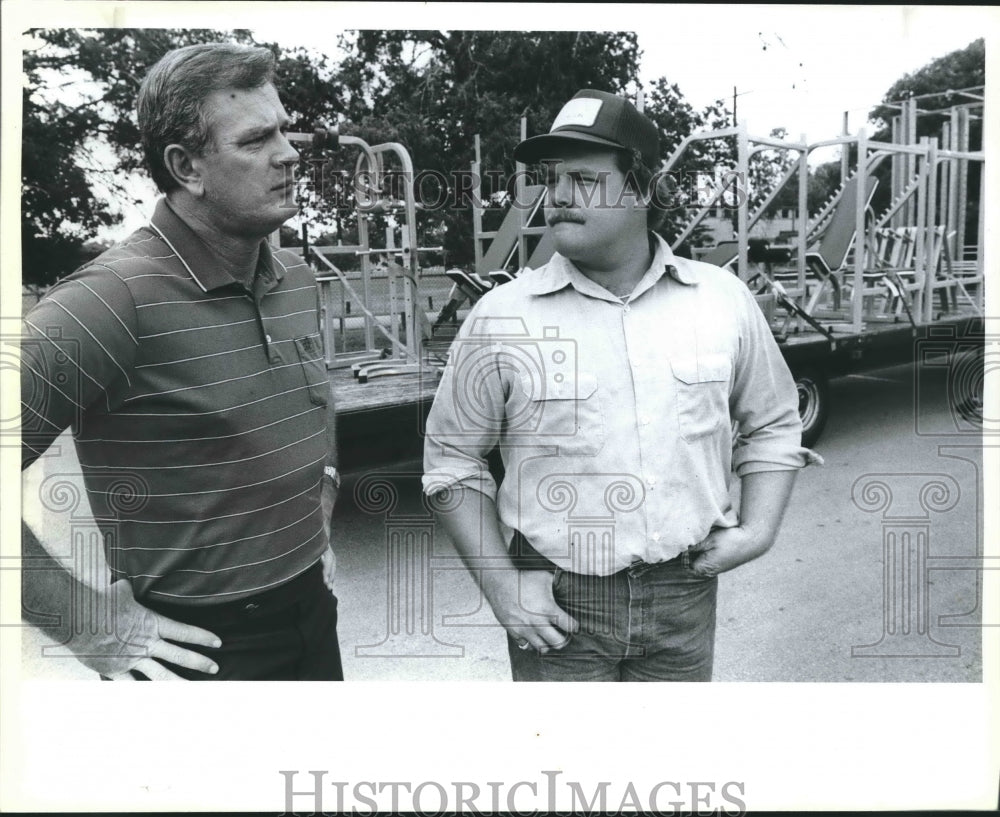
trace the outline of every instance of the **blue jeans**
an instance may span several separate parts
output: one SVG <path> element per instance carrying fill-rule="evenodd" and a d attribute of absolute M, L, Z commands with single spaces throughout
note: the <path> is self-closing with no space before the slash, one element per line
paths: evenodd
<path fill-rule="evenodd" d="M 641 563 L 607 577 L 576 574 L 552 566 L 553 594 L 557 603 L 578 621 L 580 628 L 562 649 L 541 654 L 533 650 L 522 650 L 508 637 L 513 681 L 711 681 L 716 617 L 717 578 L 704 578 L 692 572 L 687 552 L 672 560 L 656 564 Z"/>

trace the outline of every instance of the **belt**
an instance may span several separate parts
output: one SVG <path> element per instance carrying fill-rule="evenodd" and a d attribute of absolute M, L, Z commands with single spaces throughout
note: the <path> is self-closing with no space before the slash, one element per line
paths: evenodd
<path fill-rule="evenodd" d="M 520 531 L 515 530 L 509 549 L 509 554 L 515 567 L 522 570 L 543 570 L 554 571 L 561 568 L 556 564 L 537 551 Z M 690 554 L 685 551 L 672 559 L 666 561 L 654 563 L 648 563 L 638 559 L 632 562 L 628 568 L 623 568 L 620 572 L 642 569 L 670 564 L 677 562 L 683 563 L 685 567 L 689 566 Z"/>
<path fill-rule="evenodd" d="M 297 603 L 303 599 L 312 584 L 322 585 L 322 564 L 318 562 L 297 576 L 277 586 L 253 595 L 236 600 L 206 605 L 181 604 L 146 598 L 139 600 L 141 604 L 158 613 L 186 623 L 211 629 L 211 625 L 217 626 L 235 625 L 266 620 L 291 618 Z"/>

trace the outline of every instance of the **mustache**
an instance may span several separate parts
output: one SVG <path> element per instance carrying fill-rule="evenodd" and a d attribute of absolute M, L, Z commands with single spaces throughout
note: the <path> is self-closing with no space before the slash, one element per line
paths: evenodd
<path fill-rule="evenodd" d="M 574 211 L 570 210 L 562 209 L 547 213 L 546 220 L 549 227 L 563 221 L 568 222 L 582 224 L 584 221 L 582 217 Z"/>

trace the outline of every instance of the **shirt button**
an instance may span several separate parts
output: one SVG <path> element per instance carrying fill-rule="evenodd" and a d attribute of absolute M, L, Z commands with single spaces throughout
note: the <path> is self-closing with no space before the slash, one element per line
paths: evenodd
<path fill-rule="evenodd" d="M 256 603 L 250 602 L 244 605 L 244 611 L 251 612 L 256 611 L 260 606 Z"/>
<path fill-rule="evenodd" d="M 268 333 L 265 338 L 267 343 L 270 344 L 272 340 L 270 335 Z"/>
<path fill-rule="evenodd" d="M 658 542 L 660 538 L 660 534 L 658 531 L 654 531 L 651 535 L 651 539 L 655 542 Z"/>
<path fill-rule="evenodd" d="M 640 420 L 641 425 L 645 426 L 649 425 L 650 421 L 649 417 L 647 416 L 643 416 Z"/>
<path fill-rule="evenodd" d="M 630 312 L 630 305 L 628 304 L 624 304 L 623 309 L 624 312 L 626 313 Z"/>
<path fill-rule="evenodd" d="M 271 363 L 276 365 L 281 363 L 281 359 L 278 354 L 273 354 L 270 359 Z"/>
<path fill-rule="evenodd" d="M 647 484 L 651 489 L 656 483 L 656 477 L 652 476 L 648 476 L 646 482 L 647 480 Z"/>

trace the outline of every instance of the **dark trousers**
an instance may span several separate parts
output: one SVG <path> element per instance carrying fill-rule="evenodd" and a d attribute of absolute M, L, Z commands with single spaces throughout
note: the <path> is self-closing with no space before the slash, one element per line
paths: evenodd
<path fill-rule="evenodd" d="M 322 565 L 318 563 L 297 577 L 282 585 L 249 598 L 208 606 L 196 607 L 144 600 L 140 603 L 150 609 L 170 618 L 206 629 L 219 636 L 223 644 L 217 649 L 185 644 L 179 646 L 208 655 L 219 665 L 219 673 L 210 675 L 163 662 L 169 670 L 188 680 L 343 681 L 343 673 L 337 633 L 337 599 L 323 583 Z M 141 674 L 133 671 L 135 678 L 146 680 Z"/>

